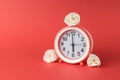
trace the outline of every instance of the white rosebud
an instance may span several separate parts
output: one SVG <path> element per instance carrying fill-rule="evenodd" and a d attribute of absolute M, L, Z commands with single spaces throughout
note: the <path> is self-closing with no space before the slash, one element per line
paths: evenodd
<path fill-rule="evenodd" d="M 43 58 L 44 61 L 48 63 L 55 62 L 58 58 L 58 56 L 56 54 L 54 49 L 50 49 L 46 51 L 45 52 Z"/>
<path fill-rule="evenodd" d="M 69 26 L 75 26 L 79 24 L 80 22 L 80 15 L 75 12 L 72 12 L 67 15 L 66 16 L 64 20 L 65 23 Z"/>
<path fill-rule="evenodd" d="M 94 54 L 90 54 L 90 55 L 87 60 L 87 65 L 91 67 L 100 66 L 101 64 L 101 62 L 98 56 Z"/>

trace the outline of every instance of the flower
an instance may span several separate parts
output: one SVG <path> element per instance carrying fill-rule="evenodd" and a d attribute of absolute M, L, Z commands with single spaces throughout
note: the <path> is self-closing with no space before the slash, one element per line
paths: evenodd
<path fill-rule="evenodd" d="M 72 12 L 67 15 L 66 16 L 64 20 L 65 23 L 69 26 L 75 26 L 79 24 L 80 22 L 80 15 L 75 12 Z"/>
<path fill-rule="evenodd" d="M 46 51 L 45 52 L 43 58 L 44 61 L 48 63 L 55 62 L 58 58 L 58 56 L 56 54 L 54 49 L 50 49 Z"/>
<path fill-rule="evenodd" d="M 90 54 L 90 55 L 87 60 L 87 65 L 91 67 L 98 66 L 102 65 L 101 64 L 101 62 L 98 56 L 94 54 Z"/>

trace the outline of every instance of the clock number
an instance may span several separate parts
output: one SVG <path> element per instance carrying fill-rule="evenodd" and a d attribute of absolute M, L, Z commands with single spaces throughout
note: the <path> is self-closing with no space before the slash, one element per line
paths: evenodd
<path fill-rule="evenodd" d="M 83 47 L 86 47 L 86 43 L 83 43 Z"/>
<path fill-rule="evenodd" d="M 70 33 L 66 33 L 66 36 L 69 37 L 70 37 Z"/>
<path fill-rule="evenodd" d="M 80 34 L 78 34 L 78 37 L 80 37 Z"/>
<path fill-rule="evenodd" d="M 81 41 L 84 41 L 84 37 L 81 37 Z"/>
<path fill-rule="evenodd" d="M 83 49 L 82 47 L 81 52 L 84 52 L 84 48 Z"/>
<path fill-rule="evenodd" d="M 76 54 L 72 53 L 72 57 L 75 57 L 75 55 Z"/>
<path fill-rule="evenodd" d="M 63 41 L 67 41 L 67 37 L 63 37 Z"/>
<path fill-rule="evenodd" d="M 76 32 L 71 32 L 72 35 L 75 36 Z"/>
<path fill-rule="evenodd" d="M 64 42 L 61 42 L 61 46 L 65 45 L 64 44 Z"/>
<path fill-rule="evenodd" d="M 63 47 L 63 51 L 65 51 L 65 47 Z"/>
<path fill-rule="evenodd" d="M 80 56 L 80 52 L 77 52 L 77 56 Z"/>

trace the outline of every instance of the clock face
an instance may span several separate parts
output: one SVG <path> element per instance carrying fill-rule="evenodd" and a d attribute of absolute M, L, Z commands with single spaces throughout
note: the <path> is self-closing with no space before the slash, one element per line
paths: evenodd
<path fill-rule="evenodd" d="M 87 33 L 87 32 L 79 28 L 75 27 L 68 27 L 64 28 L 58 32 L 58 34 L 56 36 L 54 44 L 55 49 L 58 56 L 60 58 L 64 61 L 68 63 L 74 64 L 75 63 L 79 63 L 79 62 L 84 60 L 87 57 L 91 50 L 91 45 L 94 43 L 91 43 L 91 39 L 88 37 L 90 37 Z"/>
<path fill-rule="evenodd" d="M 69 59 L 77 59 L 82 57 L 83 56 L 84 56 L 87 46 L 87 44 L 88 44 L 86 39 L 84 35 L 80 32 L 76 30 L 69 30 L 65 32 L 61 35 L 59 43 L 59 47 L 62 54 L 64 56 Z"/>

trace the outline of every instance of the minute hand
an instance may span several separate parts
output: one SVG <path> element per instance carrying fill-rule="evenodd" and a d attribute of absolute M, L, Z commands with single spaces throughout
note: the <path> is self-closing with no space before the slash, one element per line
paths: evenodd
<path fill-rule="evenodd" d="M 72 50 L 74 53 L 74 44 L 73 37 L 73 33 L 72 35 Z"/>

